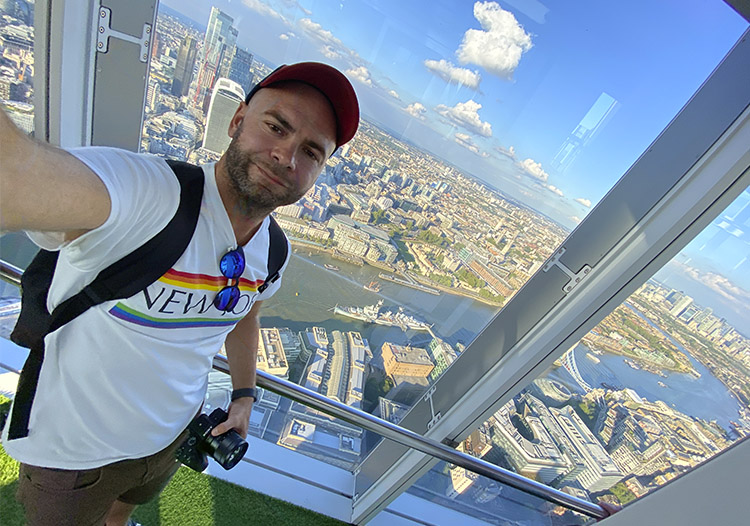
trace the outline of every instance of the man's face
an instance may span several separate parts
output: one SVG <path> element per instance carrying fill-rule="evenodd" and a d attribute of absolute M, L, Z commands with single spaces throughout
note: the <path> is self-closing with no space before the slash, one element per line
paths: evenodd
<path fill-rule="evenodd" d="M 318 90 L 306 84 L 295 82 L 287 82 L 259 90 L 252 98 L 247 106 L 243 104 L 237 111 L 231 122 L 229 131 L 233 138 L 225 154 L 227 175 L 232 188 L 242 207 L 249 211 L 269 211 L 279 206 L 294 203 L 307 192 L 323 169 L 326 161 L 335 149 L 336 126 L 333 111 L 329 102 Z"/>

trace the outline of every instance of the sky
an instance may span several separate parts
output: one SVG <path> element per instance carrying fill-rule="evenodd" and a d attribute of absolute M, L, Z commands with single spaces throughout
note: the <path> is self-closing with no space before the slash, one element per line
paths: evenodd
<path fill-rule="evenodd" d="M 204 26 L 214 5 L 234 18 L 239 44 L 274 65 L 305 60 L 325 61 L 344 71 L 356 89 L 364 118 L 440 157 L 571 229 L 576 226 L 647 148 L 695 92 L 747 28 L 747 23 L 721 0 L 633 0 L 626 2 L 583 0 L 544 3 L 537 0 L 480 1 L 460 0 L 161 0 Z M 711 268 L 695 247 L 685 253 L 684 261 L 702 262 L 702 273 Z M 732 282 L 739 275 L 737 267 L 715 270 Z M 738 247 L 747 254 L 747 244 Z"/>

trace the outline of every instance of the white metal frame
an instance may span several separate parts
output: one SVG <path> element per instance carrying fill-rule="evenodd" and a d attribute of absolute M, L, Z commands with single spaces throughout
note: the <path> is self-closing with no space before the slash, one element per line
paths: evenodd
<path fill-rule="evenodd" d="M 84 146 L 91 144 L 91 122 L 93 101 L 94 71 L 93 19 L 99 3 L 94 0 L 38 0 L 35 5 L 35 64 L 38 77 L 42 77 L 43 82 L 36 81 L 35 102 L 35 127 L 37 137 L 62 147 Z"/>

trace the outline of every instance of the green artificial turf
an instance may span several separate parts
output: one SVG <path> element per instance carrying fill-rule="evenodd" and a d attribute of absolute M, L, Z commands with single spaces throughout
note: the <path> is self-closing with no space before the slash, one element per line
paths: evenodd
<path fill-rule="evenodd" d="M 182 467 L 158 499 L 137 509 L 132 517 L 145 526 L 312 526 L 336 526 L 344 523 L 297 506 L 254 492 L 233 484 Z M 22 509 L 14 497 L 18 482 L 18 463 L 6 455 L 0 445 L 0 526 L 21 526 L 25 524 Z M 0 396 L 0 421 L 9 408 L 9 401 Z"/>

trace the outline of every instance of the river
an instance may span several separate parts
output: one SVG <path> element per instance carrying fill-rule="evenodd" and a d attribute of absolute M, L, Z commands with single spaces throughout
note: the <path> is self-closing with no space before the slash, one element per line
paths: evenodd
<path fill-rule="evenodd" d="M 696 370 L 702 375 L 699 379 L 689 374 L 668 372 L 666 379 L 646 371 L 631 368 L 625 361 L 626 357 L 608 353 L 596 356 L 601 362 L 595 363 L 586 355 L 590 352 L 587 347 L 579 343 L 574 350 L 575 360 L 582 378 L 592 387 L 600 387 L 602 382 L 620 388 L 630 387 L 642 397 L 652 402 L 661 400 L 682 413 L 708 421 L 714 420 L 725 429 L 730 429 L 729 422 L 738 420 L 741 406 L 738 401 L 720 381 L 711 375 L 710 371 L 691 356 L 684 348 L 680 348 L 691 360 Z M 550 376 L 563 381 L 572 391 L 583 392 L 569 373 L 562 367 L 555 370 Z M 662 382 L 666 387 L 660 386 L 658 382 Z"/>
<path fill-rule="evenodd" d="M 265 303 L 262 313 L 262 326 L 288 327 L 296 332 L 315 325 L 331 330 L 359 331 L 376 353 L 384 341 L 424 346 L 429 340 L 428 333 L 415 331 L 403 332 L 400 328 L 368 324 L 355 320 L 333 315 L 332 309 L 336 304 L 365 306 L 382 299 L 385 307 L 404 306 L 407 312 L 433 324 L 433 332 L 455 345 L 458 341 L 468 345 L 497 312 L 499 308 L 486 305 L 469 298 L 442 293 L 438 296 L 379 279 L 380 270 L 366 265 L 362 267 L 334 259 L 324 253 L 299 248 L 293 254 L 280 291 Z M 575 350 L 576 361 L 584 381 L 597 388 L 602 382 L 619 387 L 629 387 L 651 402 L 662 400 L 683 413 L 709 421 L 714 420 L 724 428 L 729 428 L 729 421 L 738 419 L 739 403 L 722 383 L 712 376 L 711 372 L 675 342 L 690 359 L 701 377 L 696 378 L 688 374 L 668 373 L 666 379 L 643 370 L 634 370 L 626 364 L 623 356 L 608 354 L 600 355 L 598 365 L 586 357 L 588 349 L 580 343 Z M 574 391 L 582 391 L 565 369 L 558 368 L 549 375 L 562 381 Z M 379 281 L 380 293 L 369 292 L 362 287 L 371 281 Z M 341 267 L 339 273 L 324 268 L 325 263 Z M 667 386 L 661 387 L 659 381 Z"/>
<path fill-rule="evenodd" d="M 435 334 L 454 345 L 459 342 L 468 345 L 499 309 L 465 297 L 442 293 L 438 296 L 378 278 L 378 274 L 385 271 L 366 265 L 362 267 L 334 259 L 326 254 L 300 248 L 292 257 L 283 278 L 282 286 L 275 296 L 266 301 L 261 312 L 263 326 L 284 326 L 296 331 L 315 325 L 330 329 L 359 331 L 369 342 L 373 351 L 386 341 L 403 344 L 410 341 L 416 345 L 429 340 L 428 332 L 412 331 L 404 332 L 399 328 L 368 324 L 355 320 L 333 315 L 332 309 L 336 305 L 346 306 L 351 305 L 363 306 L 373 304 L 382 299 L 384 308 L 395 310 L 401 305 L 410 314 L 433 325 L 432 329 Z M 376 280 L 382 289 L 377 293 L 365 290 L 364 285 Z M 325 264 L 334 265 L 342 269 L 337 272 L 326 269 Z"/>

